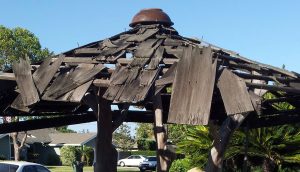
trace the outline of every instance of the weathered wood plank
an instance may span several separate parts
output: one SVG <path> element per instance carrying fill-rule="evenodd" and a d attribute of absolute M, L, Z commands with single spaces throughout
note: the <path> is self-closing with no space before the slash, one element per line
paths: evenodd
<path fill-rule="evenodd" d="M 11 105 L 10 107 L 11 107 L 20 111 L 27 112 L 31 111 L 30 110 L 30 108 L 26 107 L 23 102 L 22 98 L 23 97 L 19 94 L 14 100 Z"/>
<path fill-rule="evenodd" d="M 133 44 L 131 43 L 124 43 L 124 44 L 118 47 L 114 48 L 107 48 L 101 51 L 99 55 L 102 56 L 108 56 L 115 55 L 123 50 L 124 50 L 130 46 L 131 45 Z"/>
<path fill-rule="evenodd" d="M 144 100 L 150 88 L 154 81 L 155 76 L 157 76 L 159 71 L 160 70 L 147 70 L 141 71 L 141 69 L 144 65 L 145 63 L 145 59 L 147 60 L 147 58 L 136 58 L 137 59 L 142 59 L 133 61 L 134 65 L 129 67 L 118 66 L 115 71 L 110 80 L 110 85 L 103 96 L 105 99 L 110 100 L 114 100 L 124 102 L 138 102 Z"/>
<path fill-rule="evenodd" d="M 226 111 L 227 115 L 230 115 L 242 113 L 254 111 L 248 91 L 245 83 L 243 79 L 240 78 L 227 69 L 224 69 L 219 79 L 217 84 L 221 94 Z"/>
<path fill-rule="evenodd" d="M 177 66 L 177 71 L 175 76 L 175 80 L 173 86 L 168 122 L 173 123 L 185 124 L 200 125 L 207 125 L 209 118 L 214 85 L 215 80 L 216 64 L 216 60 L 212 65 L 212 52 L 210 48 L 203 48 L 201 53 L 201 49 L 197 48 L 193 48 L 190 46 L 184 50 L 184 53 Z"/>
<path fill-rule="evenodd" d="M 68 71 L 64 71 L 59 73 L 59 74 L 55 79 L 52 84 L 48 88 L 42 97 L 43 100 L 47 100 L 52 101 L 56 99 L 54 97 L 53 99 L 50 95 L 50 94 L 55 92 L 59 90 L 64 85 L 64 81 L 67 80 L 67 79 L 71 74 L 74 70 L 74 68 Z"/>
<path fill-rule="evenodd" d="M 280 86 L 272 85 L 261 84 L 253 83 L 246 82 L 246 85 L 251 88 L 264 89 L 270 91 L 282 91 L 290 93 L 300 93 L 300 89 L 299 88 L 289 87 Z"/>
<path fill-rule="evenodd" d="M 70 102 L 80 102 L 87 91 L 93 82 L 92 79 L 91 81 L 87 82 L 76 88 L 72 94 L 73 95 L 69 98 Z"/>
<path fill-rule="evenodd" d="M 147 69 L 154 69 L 158 68 L 159 65 L 162 59 L 163 59 L 164 49 L 161 45 L 160 47 L 158 47 L 154 54 L 154 55 L 151 59 L 151 61 L 150 61 L 148 66 Z"/>
<path fill-rule="evenodd" d="M 163 58 L 162 61 L 162 63 L 166 64 L 171 65 L 175 62 L 178 62 L 179 60 L 180 59 L 170 58 Z M 124 65 L 126 65 L 132 62 L 134 60 L 132 59 L 121 58 L 117 60 L 118 63 Z"/>
<path fill-rule="evenodd" d="M 101 52 L 102 51 L 98 48 L 80 48 L 75 50 L 74 51 L 75 56 L 76 55 L 83 54 L 100 54 Z"/>
<path fill-rule="evenodd" d="M 159 46 L 160 46 L 163 41 L 162 39 L 148 39 L 147 41 L 140 43 L 141 44 L 137 47 L 135 53 L 134 51 L 134 55 L 135 57 L 146 58 L 150 58 L 154 52 L 158 47 Z"/>
<path fill-rule="evenodd" d="M 101 64 L 100 64 L 94 67 L 94 65 L 92 64 L 81 64 L 81 65 L 77 67 L 74 71 L 69 74 L 66 74 L 64 77 L 60 78 L 60 81 L 56 81 L 54 85 L 54 82 L 50 87 L 45 94 L 48 97 L 55 99 L 72 90 L 89 81 L 105 67 Z"/>
<path fill-rule="evenodd" d="M 145 66 L 146 64 L 150 59 L 151 58 L 134 58 L 132 62 L 128 65 L 130 68 L 136 67 L 140 67 L 141 68 Z"/>
<path fill-rule="evenodd" d="M 166 72 L 160 79 L 156 80 L 155 84 L 155 95 L 159 93 L 165 86 L 164 84 L 166 83 L 165 80 L 166 79 L 170 81 L 171 79 L 173 84 L 173 82 L 174 82 L 176 70 L 177 70 L 177 62 L 175 62 Z M 156 85 L 157 84 L 162 84 L 160 85 Z M 161 80 L 163 81 L 160 81 Z"/>
<path fill-rule="evenodd" d="M 154 82 L 158 76 L 160 70 L 159 68 L 156 70 L 146 70 L 142 72 L 139 79 L 140 79 L 140 84 L 138 88 L 138 92 L 135 96 L 133 100 L 133 102 L 140 102 L 144 100 L 149 93 L 150 89 L 154 83 Z"/>
<path fill-rule="evenodd" d="M 51 64 L 51 58 L 46 59 L 33 74 L 33 79 L 36 86 L 40 94 L 42 94 L 52 79 L 59 68 L 64 58 L 63 54 L 62 56 L 61 54 L 60 57 Z"/>
<path fill-rule="evenodd" d="M 130 69 L 128 68 L 126 68 L 126 69 L 128 73 L 126 74 L 128 75 L 125 83 L 121 85 L 120 86 L 118 93 L 116 95 L 114 100 L 118 101 L 122 101 L 120 99 L 121 97 L 125 98 L 126 97 L 128 99 L 132 99 L 133 91 L 136 91 L 137 88 L 139 83 L 138 82 L 137 78 L 139 75 L 140 69 L 142 69 L 138 66 L 135 67 Z M 123 99 L 123 101 L 127 102 L 128 101 Z M 135 87 L 136 89 L 133 88 Z M 132 97 L 129 97 L 130 96 Z"/>
<path fill-rule="evenodd" d="M 144 33 L 140 34 L 136 34 L 131 36 L 127 38 L 127 41 L 131 41 L 142 42 L 149 38 L 158 32 L 160 30 L 157 28 L 153 29 L 147 29 Z"/>
<path fill-rule="evenodd" d="M 125 82 L 129 76 L 129 71 L 126 67 L 122 66 L 117 66 L 110 79 L 110 85 L 103 96 L 103 98 L 107 99 L 108 100 L 114 100 L 120 90 L 122 86 Z"/>
<path fill-rule="evenodd" d="M 183 54 L 183 49 L 185 48 L 181 47 L 174 48 L 171 46 L 164 46 L 165 50 L 165 51 L 167 54 L 171 54 L 179 59 L 181 58 Z"/>
<path fill-rule="evenodd" d="M 168 46 L 179 46 L 183 45 L 184 41 L 183 40 L 168 38 L 167 37 L 164 41 L 163 45 Z"/>
<path fill-rule="evenodd" d="M 17 84 L 20 91 L 20 92 L 24 106 L 28 106 L 34 104 L 40 100 L 39 97 L 39 95 L 37 89 L 34 84 L 31 71 L 31 67 L 29 61 L 29 60 L 27 57 L 26 59 L 20 58 L 20 61 L 18 62 L 16 61 L 14 62 L 12 67 L 15 75 Z"/>
<path fill-rule="evenodd" d="M 101 62 L 96 60 L 95 58 L 89 57 L 64 57 L 63 62 L 66 63 L 101 63 Z M 58 59 L 56 58 L 52 58 L 52 62 Z"/>
<path fill-rule="evenodd" d="M 93 81 L 93 85 L 97 86 L 98 87 L 109 87 L 110 83 L 110 80 L 100 79 L 96 79 Z"/>
<path fill-rule="evenodd" d="M 115 55 L 110 56 L 107 58 L 105 59 L 109 62 L 116 62 L 116 60 L 119 60 L 117 59 L 124 57 L 122 58 L 126 58 L 126 50 L 122 50 L 121 52 Z"/>

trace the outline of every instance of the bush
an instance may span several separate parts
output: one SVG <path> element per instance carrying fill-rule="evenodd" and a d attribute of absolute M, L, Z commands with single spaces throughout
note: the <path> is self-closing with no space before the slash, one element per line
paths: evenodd
<path fill-rule="evenodd" d="M 170 169 L 170 172 L 186 172 L 191 168 L 190 165 L 189 160 L 185 158 L 186 159 L 181 159 L 173 161 L 172 165 Z"/>
<path fill-rule="evenodd" d="M 58 155 L 54 153 L 50 153 L 52 154 L 48 154 L 46 161 L 46 165 L 49 165 L 56 166 L 61 164 L 60 159 Z"/>
<path fill-rule="evenodd" d="M 1 154 L 0 156 L 0 160 L 7 160 L 5 156 Z"/>
<path fill-rule="evenodd" d="M 152 156 L 156 156 L 156 151 L 133 151 L 132 150 L 131 155 L 137 155 Z"/>
<path fill-rule="evenodd" d="M 61 153 L 60 157 L 62 164 L 63 165 L 67 166 L 71 166 L 74 161 L 79 161 L 80 159 L 80 154 L 77 148 L 72 146 L 63 146 L 60 150 L 60 155 Z"/>
<path fill-rule="evenodd" d="M 154 140 L 144 139 L 141 139 L 137 140 L 138 149 L 141 150 L 156 150 L 156 141 Z"/>

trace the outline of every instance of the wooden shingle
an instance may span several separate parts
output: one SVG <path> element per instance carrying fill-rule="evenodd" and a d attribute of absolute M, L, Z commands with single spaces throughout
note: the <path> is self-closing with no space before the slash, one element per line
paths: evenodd
<path fill-rule="evenodd" d="M 205 48 L 201 49 L 197 47 L 193 48 L 194 47 L 190 46 L 184 50 L 183 56 L 178 63 L 175 78 L 173 85 L 170 107 L 168 119 L 168 122 L 173 123 L 182 124 L 203 125 L 207 125 L 209 120 L 211 104 L 215 80 L 216 64 L 216 60 L 213 64 L 212 57 L 212 53 L 211 48 Z"/>
<path fill-rule="evenodd" d="M 222 72 L 222 73 L 218 81 L 217 85 L 220 91 L 227 115 L 231 115 L 239 113 L 241 114 L 242 113 L 254 111 L 254 109 L 245 83 L 243 79 L 239 77 L 234 74 L 229 70 L 225 68 Z"/>

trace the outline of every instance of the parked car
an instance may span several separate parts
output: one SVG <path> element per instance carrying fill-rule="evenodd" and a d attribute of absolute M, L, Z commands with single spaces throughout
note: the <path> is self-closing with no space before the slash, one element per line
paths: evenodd
<path fill-rule="evenodd" d="M 142 163 L 145 159 L 146 161 L 146 157 L 145 157 L 141 155 L 132 155 L 128 157 L 127 158 L 121 159 L 118 161 L 118 165 L 123 166 L 121 167 L 128 166 L 139 166 L 141 162 Z"/>
<path fill-rule="evenodd" d="M 2 161 L 4 162 L 0 162 L 0 172 L 50 172 L 50 170 L 44 166 L 40 164 L 28 162 L 20 161 L 21 162 L 9 161 Z"/>
<path fill-rule="evenodd" d="M 149 157 L 139 165 L 139 167 L 140 171 L 143 172 L 147 170 L 152 170 L 150 171 L 156 170 L 157 162 L 157 158 L 155 157 Z"/>

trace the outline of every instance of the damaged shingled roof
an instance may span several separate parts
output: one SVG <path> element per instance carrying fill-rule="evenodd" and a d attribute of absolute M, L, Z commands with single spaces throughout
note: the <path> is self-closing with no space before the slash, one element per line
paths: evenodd
<path fill-rule="evenodd" d="M 163 101 L 164 109 L 168 116 L 167 122 L 171 123 L 201 125 L 207 125 L 209 120 L 221 120 L 228 115 L 248 112 L 253 114 L 252 121 L 263 120 L 262 124 L 253 122 L 253 127 L 263 125 L 279 125 L 285 118 L 287 123 L 293 122 L 300 119 L 297 115 L 299 111 L 300 101 L 300 81 L 299 74 L 241 57 L 238 53 L 220 48 L 205 42 L 181 36 L 170 24 L 145 22 L 139 24 L 135 23 L 133 28 L 110 38 L 88 44 L 47 59 L 39 65 L 30 65 L 26 58 L 14 63 L 13 71 L 18 88 L 13 92 L 17 93 L 15 98 L 9 102 L 0 96 L 0 102 L 4 103 L 0 110 L 8 113 L 15 110 L 30 113 L 35 111 L 46 112 L 71 112 L 86 111 L 82 98 L 89 92 L 93 92 L 92 87 L 96 86 L 107 87 L 104 98 L 116 104 L 128 103 L 146 106 L 152 102 L 151 98 L 155 95 L 160 94 L 165 97 Z M 289 111 L 281 111 L 276 108 L 275 103 L 286 102 L 295 108 Z M 272 93 L 276 98 L 266 101 L 262 96 L 267 92 Z M 275 117 L 274 120 L 270 121 L 270 116 Z M 64 102 L 61 105 L 55 102 Z M 295 118 L 287 118 L 291 115 Z"/>

